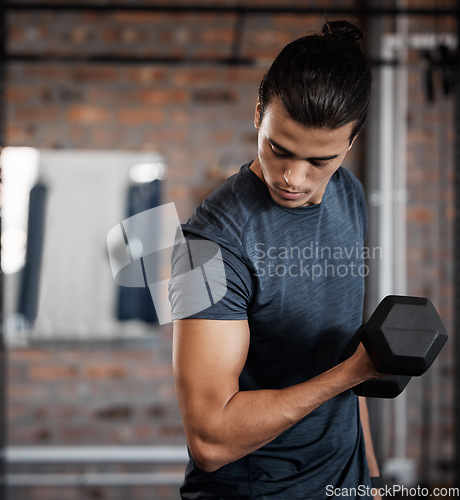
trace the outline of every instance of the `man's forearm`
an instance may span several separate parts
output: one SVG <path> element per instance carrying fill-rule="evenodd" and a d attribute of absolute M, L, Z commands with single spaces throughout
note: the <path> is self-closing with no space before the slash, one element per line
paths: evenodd
<path fill-rule="evenodd" d="M 192 454 L 200 467 L 207 471 L 213 471 L 256 450 L 273 439 L 328 400 L 363 381 L 365 376 L 356 369 L 356 363 L 351 359 L 306 382 L 280 390 L 241 391 L 234 394 L 218 415 L 210 414 L 208 423 L 189 437 L 189 444 Z"/>
<path fill-rule="evenodd" d="M 366 456 L 368 464 L 370 476 L 375 477 L 380 475 L 380 472 L 374 449 L 370 428 L 369 415 L 368 411 L 366 398 L 360 396 L 359 400 L 360 406 L 360 411 L 361 423 L 363 430 L 365 442 L 366 450 Z"/>

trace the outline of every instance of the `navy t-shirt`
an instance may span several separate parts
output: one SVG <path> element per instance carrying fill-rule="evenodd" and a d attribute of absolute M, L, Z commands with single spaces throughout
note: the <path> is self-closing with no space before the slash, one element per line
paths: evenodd
<path fill-rule="evenodd" d="M 188 317 L 218 320 L 247 319 L 250 329 L 250 343 L 247 359 L 239 380 L 240 390 L 281 389 L 310 379 L 336 365 L 346 345 L 361 323 L 366 269 L 363 258 L 363 246 L 367 225 L 366 205 L 363 190 L 357 179 L 345 169 L 339 168 L 329 181 L 320 204 L 291 209 L 280 206 L 273 201 L 265 184 L 246 164 L 202 202 L 188 222 L 181 227 L 188 242 L 203 239 L 217 243 L 225 272 L 225 295 L 221 298 L 212 295 L 222 277 L 210 271 L 206 277 L 206 288 L 212 306 L 190 316 L 190 286 L 181 286 L 185 261 L 191 262 L 185 246 L 179 244 L 173 253 L 170 298 L 173 320 Z M 326 499 L 339 487 L 358 494 L 347 498 L 369 498 L 360 494 L 370 485 L 357 396 L 349 389 L 328 401 L 272 441 L 247 456 L 210 473 L 200 471 L 191 456 L 181 494 L 183 499 Z"/>

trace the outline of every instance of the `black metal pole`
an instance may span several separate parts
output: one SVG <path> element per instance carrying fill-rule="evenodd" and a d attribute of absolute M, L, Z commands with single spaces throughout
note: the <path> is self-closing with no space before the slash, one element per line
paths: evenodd
<path fill-rule="evenodd" d="M 455 398 L 454 402 L 455 448 L 455 454 L 454 479 L 456 487 L 460 487 L 460 56 L 460 2 L 457 7 L 457 58 L 455 72 L 455 153 L 454 161 L 455 175 L 455 209 L 454 232 L 454 331 L 454 392 Z"/>
<path fill-rule="evenodd" d="M 296 14 L 300 15 L 313 14 L 324 16 L 338 15 L 347 16 L 372 16 L 376 17 L 406 15 L 426 17 L 456 15 L 456 7 L 410 7 L 406 8 L 396 7 L 376 6 L 368 7 L 364 6 L 342 7 L 334 6 L 324 7 L 312 5 L 299 6 L 293 5 L 286 5 L 281 2 L 277 5 L 238 6 L 232 5 L 219 5 L 215 2 L 209 5 L 175 4 L 171 5 L 167 3 L 153 4 L 130 2 L 123 4 L 111 2 L 103 3 L 94 3 L 48 2 L 40 3 L 36 2 L 18 1 L 10 2 L 3 0 L 8 10 L 47 11 L 59 12 L 68 11 L 74 11 L 115 12 L 113 11 L 188 13 L 200 14 L 205 13 L 225 14 L 241 12 L 248 15 L 273 14 Z"/>

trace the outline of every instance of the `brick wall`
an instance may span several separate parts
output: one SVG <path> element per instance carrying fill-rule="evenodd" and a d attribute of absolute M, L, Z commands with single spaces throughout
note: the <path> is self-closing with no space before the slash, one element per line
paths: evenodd
<path fill-rule="evenodd" d="M 183 444 L 183 432 L 174 399 L 174 389 L 171 382 L 170 339 L 169 335 L 162 339 L 123 348 L 108 348 L 104 345 L 87 347 L 80 345 L 66 348 L 62 347 L 13 350 L 9 353 L 9 416 L 11 420 L 9 439 L 11 444 L 20 445 L 44 444 L 53 445 L 147 444 L 152 443 Z"/>
<path fill-rule="evenodd" d="M 89 63 L 80 61 L 12 62 L 7 70 L 7 145 L 43 148 L 140 150 L 159 152 L 170 166 L 163 199 L 174 201 L 184 222 L 200 199 L 230 173 L 254 156 L 257 136 L 252 123 L 258 85 L 272 58 L 287 42 L 309 30 L 321 28 L 323 16 L 262 15 L 245 18 L 240 54 L 255 61 L 252 65 L 227 65 L 210 63 Z M 9 441 L 10 445 L 95 444 L 182 444 L 184 440 L 174 394 L 171 370 L 171 327 L 159 328 L 159 337 L 146 344 L 93 346 L 52 344 L 9 350 Z M 8 50 L 12 55 L 24 53 L 76 59 L 85 55 L 173 58 L 212 59 L 231 56 L 236 15 L 232 14 L 113 13 L 32 11 L 10 12 Z M 408 262 L 409 293 L 433 296 L 448 327 L 452 328 L 452 235 L 449 228 L 453 217 L 452 160 L 447 154 L 453 142 L 451 127 L 451 101 L 445 96 L 435 107 L 427 103 L 421 90 L 420 69 L 416 69 L 410 79 L 409 149 Z M 435 461 L 429 465 L 436 473 L 432 480 L 448 482 L 451 476 L 434 463 L 452 459 L 452 362 L 447 351 L 432 390 L 438 391 L 439 412 L 432 436 Z M 141 488 L 122 493 L 98 488 L 81 491 L 50 490 L 20 491 L 20 498 L 107 498 L 152 498 L 152 489 Z M 421 395 L 418 391 L 409 410 L 411 421 L 410 454 L 420 461 L 422 426 L 420 414 Z M 347 159 L 347 167 L 358 173 L 363 172 L 363 142 L 357 142 Z M 422 19 L 411 24 L 411 30 L 437 30 L 439 26 Z M 154 492 L 154 498 L 177 498 L 177 491 L 168 487 Z M 268 5 L 280 2 L 251 0 L 248 5 Z M 333 6 L 354 4 L 345 0 Z M 221 6 L 233 2 L 213 2 Z M 300 0 L 289 4 L 304 5 Z M 333 3 L 321 1 L 323 7 Z"/>
<path fill-rule="evenodd" d="M 409 429 L 417 429 L 410 435 L 409 446 L 411 455 L 421 457 L 419 474 L 428 481 L 446 483 L 451 479 L 454 452 L 452 435 L 454 410 L 453 405 L 453 378 L 454 374 L 453 355 L 453 229 L 454 207 L 453 177 L 454 173 L 453 152 L 454 99 L 452 93 L 444 95 L 439 84 L 440 74 L 435 72 L 434 78 L 437 82 L 435 99 L 431 102 L 425 90 L 426 73 L 420 68 L 410 71 L 410 96 L 408 140 L 408 161 L 407 244 L 408 248 L 407 265 L 408 294 L 429 297 L 436 306 L 450 335 L 448 343 L 431 369 L 419 380 L 414 380 L 408 395 L 412 409 L 409 413 Z"/>

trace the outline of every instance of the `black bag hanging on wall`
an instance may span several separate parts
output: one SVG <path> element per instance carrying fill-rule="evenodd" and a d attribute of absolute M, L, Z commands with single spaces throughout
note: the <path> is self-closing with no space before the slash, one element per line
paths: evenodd
<path fill-rule="evenodd" d="M 38 314 L 41 265 L 42 261 L 45 230 L 45 215 L 46 207 L 47 187 L 41 183 L 36 183 L 30 192 L 26 252 L 25 265 L 22 271 L 21 282 L 19 290 L 18 307 L 18 314 L 22 317 L 30 329 L 34 323 Z"/>
<path fill-rule="evenodd" d="M 142 320 L 148 323 L 158 323 L 158 319 L 149 289 L 145 287 L 118 287 L 117 318 L 122 321 L 126 320 L 137 319 Z M 127 218 L 160 205 L 160 180 L 155 180 L 151 182 L 131 185 L 128 189 L 127 198 Z"/>

